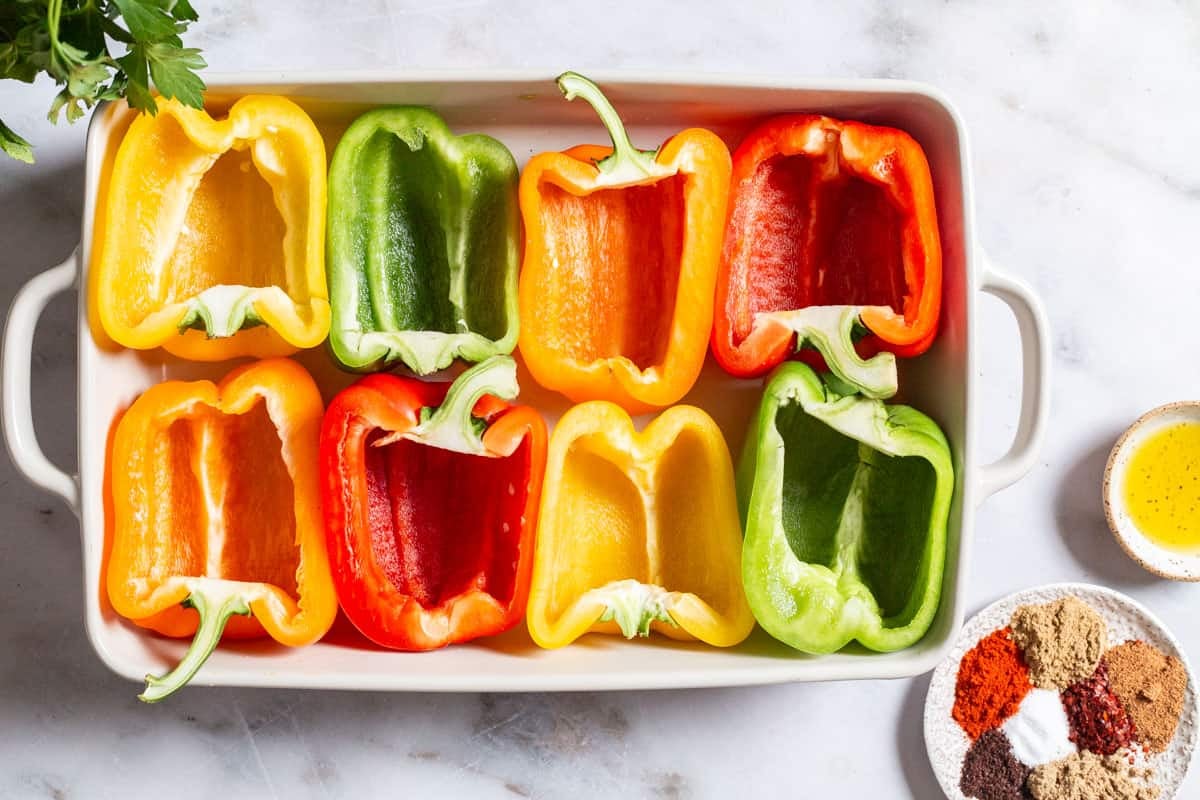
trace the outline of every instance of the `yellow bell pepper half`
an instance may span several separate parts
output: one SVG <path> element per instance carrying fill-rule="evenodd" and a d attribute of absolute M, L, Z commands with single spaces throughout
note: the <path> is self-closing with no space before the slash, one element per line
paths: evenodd
<path fill-rule="evenodd" d="M 138 350 L 162 346 L 179 357 L 209 362 L 237 357 L 281 355 L 320 344 L 328 334 L 330 315 L 324 268 L 324 224 L 326 200 L 326 160 L 323 140 L 312 120 L 299 106 L 280 96 L 247 96 L 237 101 L 222 118 L 160 98 L 157 116 L 141 115 L 130 125 L 114 159 L 91 286 L 103 329 L 116 343 Z"/>
<path fill-rule="evenodd" d="M 626 411 L 604 400 L 576 405 L 560 419 L 551 439 L 539 521 L 532 590 L 526 618 L 534 642 L 547 649 L 564 646 L 587 632 L 622 633 L 628 638 L 656 631 L 677 640 L 697 639 L 714 646 L 732 646 L 746 638 L 755 623 L 743 593 L 740 568 L 741 536 L 731 458 L 719 428 L 705 412 L 687 405 L 668 408 L 639 435 Z"/>

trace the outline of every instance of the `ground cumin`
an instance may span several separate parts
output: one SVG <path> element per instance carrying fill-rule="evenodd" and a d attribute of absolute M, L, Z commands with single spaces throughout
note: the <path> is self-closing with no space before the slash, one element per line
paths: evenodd
<path fill-rule="evenodd" d="M 1130 641 L 1113 647 L 1105 655 L 1109 673 L 1109 683 L 1131 718 L 1139 740 L 1148 752 L 1161 752 L 1167 748 L 1174 734 L 1183 705 L 1187 681 L 1186 670 L 1178 660 L 1141 641 Z"/>
<path fill-rule="evenodd" d="M 1033 684 L 1045 689 L 1062 689 L 1092 676 L 1107 645 L 1107 631 L 1105 622 L 1094 609 L 1072 595 L 1046 604 L 1026 605 L 1017 608 L 1011 618 L 1012 638 L 1022 650 Z"/>
<path fill-rule="evenodd" d="M 1025 786 L 1035 800 L 1157 800 L 1161 790 L 1151 782 L 1152 769 L 1135 765 L 1129 750 L 1103 756 L 1087 751 L 1081 751 L 1066 758 L 1037 767 L 1029 775 Z"/>
<path fill-rule="evenodd" d="M 1017 710 L 1023 698 L 1032 688 L 1027 667 L 1007 628 L 1002 628 L 982 639 L 962 657 L 958 670 L 952 715 L 973 742 L 988 730 L 998 727 Z"/>

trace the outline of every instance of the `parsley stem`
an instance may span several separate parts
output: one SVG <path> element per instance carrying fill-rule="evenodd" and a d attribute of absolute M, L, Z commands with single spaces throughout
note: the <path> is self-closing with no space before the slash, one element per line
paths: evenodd
<path fill-rule="evenodd" d="M 62 5 L 62 0 L 48 0 L 47 15 L 47 30 L 53 51 L 56 55 L 60 47 L 58 36 L 60 24 Z"/>

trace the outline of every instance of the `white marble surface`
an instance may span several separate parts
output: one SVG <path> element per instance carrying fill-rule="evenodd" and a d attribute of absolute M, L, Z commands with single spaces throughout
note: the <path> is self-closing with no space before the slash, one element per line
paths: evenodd
<path fill-rule="evenodd" d="M 510 67 L 698 70 L 807 76 L 899 76 L 937 83 L 957 102 L 973 133 L 980 237 L 996 260 L 1040 290 L 1052 319 L 1055 380 L 1050 435 L 1038 468 L 1025 481 L 988 502 L 979 516 L 969 606 L 973 610 L 1012 590 L 1059 579 L 1095 581 L 1131 593 L 1160 614 L 1195 658 L 1200 651 L 1199 588 L 1154 579 L 1127 560 L 1108 536 L 1097 496 L 1103 461 L 1120 428 L 1151 406 L 1197 393 L 1193 320 L 1200 300 L 1196 255 L 1200 188 L 1200 46 L 1200 9 L 1187 3 L 761 2 L 621 2 L 613 4 L 506 2 L 194 2 L 203 18 L 188 40 L 203 49 L 213 69 Z M 141 706 L 131 685 L 107 673 L 85 640 L 77 523 L 63 506 L 28 485 L 0 459 L 0 504 L 6 524 L 0 538 L 0 797 L 235 796 L 327 797 L 388 795 L 729 797 L 751 788 L 756 796 L 932 798 L 939 794 L 922 747 L 921 712 L 927 680 L 638 694 L 510 696 L 438 696 L 192 689 L 160 708 Z M 84 127 L 51 127 L 42 119 L 53 87 L 0 83 L 0 115 L 38 145 L 36 168 L 0 161 L 0 301 L 5 307 L 21 282 L 68 254 L 79 233 Z M 60 464 L 74 461 L 74 297 L 54 302 L 35 341 L 35 397 L 43 445 Z M 982 364 L 987 454 L 1000 454 L 1013 432 L 1019 392 L 1014 324 L 997 302 L 983 302 Z M 1200 794 L 1195 771 L 1180 796 Z"/>

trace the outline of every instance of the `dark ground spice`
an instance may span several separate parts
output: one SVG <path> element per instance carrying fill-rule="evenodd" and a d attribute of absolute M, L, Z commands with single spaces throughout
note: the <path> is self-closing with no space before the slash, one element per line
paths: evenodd
<path fill-rule="evenodd" d="M 1134 727 L 1123 705 L 1110 686 L 1106 661 L 1101 660 L 1092 676 L 1086 680 L 1075 683 L 1062 692 L 1062 700 L 1069 720 L 1071 741 L 1081 748 L 1102 755 L 1109 755 L 1130 744 L 1135 738 Z"/>
<path fill-rule="evenodd" d="M 1009 740 L 1000 729 L 992 729 L 982 734 L 972 745 L 964 758 L 960 781 L 960 789 L 965 796 L 979 800 L 1025 800 L 1031 796 L 1024 789 L 1029 770 L 1015 758 Z"/>

